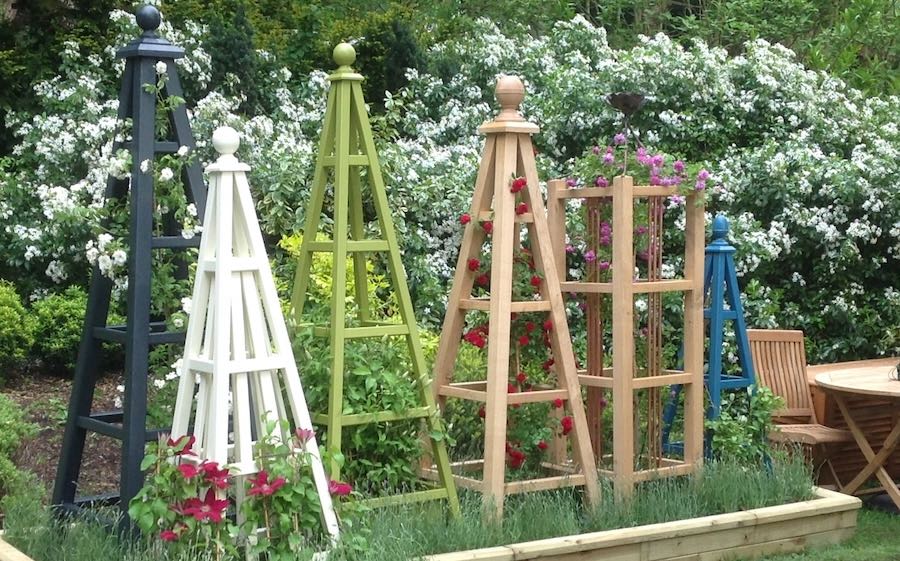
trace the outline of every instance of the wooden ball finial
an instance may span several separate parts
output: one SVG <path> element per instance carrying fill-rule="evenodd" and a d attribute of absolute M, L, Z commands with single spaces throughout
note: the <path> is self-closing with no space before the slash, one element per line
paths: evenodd
<path fill-rule="evenodd" d="M 501 107 L 500 113 L 495 120 L 498 121 L 521 121 L 525 119 L 519 114 L 518 109 L 525 96 L 525 89 L 521 79 L 516 76 L 508 76 L 504 75 L 499 77 L 496 84 L 495 92 L 495 96 Z"/>

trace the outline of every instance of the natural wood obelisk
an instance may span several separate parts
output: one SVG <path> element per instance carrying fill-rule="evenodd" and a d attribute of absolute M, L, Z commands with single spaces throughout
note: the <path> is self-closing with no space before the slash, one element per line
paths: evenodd
<path fill-rule="evenodd" d="M 441 400 L 452 397 L 485 402 L 485 433 L 483 481 L 458 476 L 458 484 L 480 490 L 484 493 L 486 515 L 501 517 L 506 494 L 584 484 L 588 501 L 595 503 L 599 498 L 595 461 L 592 454 L 559 281 L 553 259 L 550 236 L 535 163 L 531 136 L 539 131 L 539 127 L 524 120 L 517 110 L 524 97 L 524 87 L 518 77 L 504 76 L 497 81 L 496 95 L 501 107 L 499 115 L 478 130 L 487 137 L 470 210 L 471 220 L 465 228 L 435 364 L 436 393 Z M 567 403 L 573 419 L 572 442 L 575 464 L 563 475 L 506 483 L 505 476 L 508 407 L 523 403 L 551 402 L 559 399 Z M 510 341 L 512 313 L 546 312 L 552 324 L 549 336 L 558 388 L 508 394 L 511 353 Z M 452 375 L 465 321 L 465 313 L 471 310 L 489 311 L 487 371 L 487 382 L 452 383 Z M 539 299 L 513 301 L 513 274 L 515 249 L 520 246 L 520 225 L 527 227 L 535 269 L 542 278 Z M 487 235 L 480 223 L 492 218 L 490 294 L 487 298 L 472 298 L 474 276 L 467 264 L 480 256 Z M 517 213 L 517 191 L 529 211 Z M 513 178 L 525 178 L 527 185 L 512 187 Z"/>
<path fill-rule="evenodd" d="M 276 421 L 275 436 L 287 443 L 291 438 L 290 431 L 284 430 L 281 420 L 294 428 L 312 430 L 312 424 L 246 176 L 250 168 L 233 156 L 239 145 L 239 134 L 228 126 L 215 130 L 212 141 L 220 156 L 207 170 L 210 175 L 204 237 L 201 242 L 175 410 L 172 431 L 174 439 L 191 433 L 195 438 L 196 461 L 210 460 L 228 466 L 233 475 L 248 475 L 258 471 L 255 456 L 255 441 L 265 436 L 267 422 Z M 336 539 L 338 526 L 315 436 L 300 442 L 308 456 L 326 530 Z"/>

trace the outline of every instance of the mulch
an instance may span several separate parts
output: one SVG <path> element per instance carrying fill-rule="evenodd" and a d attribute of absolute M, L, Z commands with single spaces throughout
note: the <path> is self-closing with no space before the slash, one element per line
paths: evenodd
<path fill-rule="evenodd" d="M 36 424 L 39 429 L 37 435 L 23 444 L 15 459 L 16 465 L 35 474 L 45 490 L 48 502 L 52 492 L 63 436 L 72 383 L 69 379 L 33 367 L 27 371 L 11 374 L 4 382 L 0 392 L 10 397 L 25 409 L 28 420 Z M 120 446 L 117 440 L 95 434 L 88 434 L 79 481 L 79 495 L 91 495 L 117 491 L 120 465 Z M 98 382 L 94 399 L 94 411 L 107 411 L 115 408 L 115 400 L 118 395 L 117 386 L 122 383 L 121 374 L 107 373 Z"/>

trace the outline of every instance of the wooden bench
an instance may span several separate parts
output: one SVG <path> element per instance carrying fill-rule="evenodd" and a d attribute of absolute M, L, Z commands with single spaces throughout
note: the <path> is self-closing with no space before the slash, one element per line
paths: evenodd
<path fill-rule="evenodd" d="M 803 332 L 791 330 L 748 329 L 748 336 L 758 384 L 767 387 L 784 400 L 785 407 L 774 412 L 773 419 L 779 428 L 770 435 L 770 439 L 777 442 L 788 442 L 804 445 L 816 469 L 826 466 L 832 483 L 840 485 L 841 481 L 832 464 L 830 452 L 834 445 L 841 443 L 854 443 L 849 431 L 820 424 L 817 417 L 809 387 L 806 370 L 807 366 Z"/>

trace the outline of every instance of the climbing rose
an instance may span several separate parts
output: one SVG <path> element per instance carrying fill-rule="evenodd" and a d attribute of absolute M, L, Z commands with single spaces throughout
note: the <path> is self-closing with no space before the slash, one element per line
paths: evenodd
<path fill-rule="evenodd" d="M 525 454 L 516 448 L 510 447 L 507 452 L 508 460 L 508 464 L 510 468 L 516 469 L 520 468 L 524 463 L 526 458 Z"/>
<path fill-rule="evenodd" d="M 481 286 L 485 287 L 489 285 L 489 276 L 486 274 L 482 274 L 477 277 L 476 278 L 475 282 L 480 286 Z"/>
<path fill-rule="evenodd" d="M 530 280 L 530 282 L 531 286 L 535 287 L 539 287 L 540 286 L 542 281 L 541 277 L 537 275 L 533 275 Z"/>
<path fill-rule="evenodd" d="M 484 222 L 483 222 L 482 226 L 484 230 L 487 234 L 491 234 L 493 230 L 493 223 L 490 221 L 486 221 Z"/>
<path fill-rule="evenodd" d="M 459 220 L 462 225 L 466 225 L 467 224 L 471 221 L 471 216 L 467 213 L 465 213 L 461 215 Z"/>
<path fill-rule="evenodd" d="M 330 494 L 338 496 L 345 496 L 349 495 L 352 491 L 352 486 L 348 483 L 331 480 L 329 480 L 329 490 Z"/>
<path fill-rule="evenodd" d="M 520 177 L 513 179 L 511 184 L 510 191 L 513 193 L 517 193 L 521 191 L 527 184 L 527 180 L 523 177 Z"/>
<path fill-rule="evenodd" d="M 530 341 L 528 336 L 527 335 L 523 335 L 518 338 L 518 342 L 520 346 L 524 346 L 528 345 Z"/>
<path fill-rule="evenodd" d="M 522 202 L 516 206 L 515 211 L 517 215 L 521 215 L 528 212 L 528 206 L 526 203 Z"/>
<path fill-rule="evenodd" d="M 573 420 L 571 416 L 566 416 L 561 419 L 562 435 L 566 435 L 570 433 L 573 427 Z"/>
<path fill-rule="evenodd" d="M 557 408 L 562 408 L 564 403 L 562 399 L 560 398 L 556 398 L 553 403 L 554 407 Z"/>
<path fill-rule="evenodd" d="M 466 333 L 462 338 L 467 342 L 478 348 L 484 348 L 486 341 L 480 332 L 473 330 Z"/>
<path fill-rule="evenodd" d="M 535 328 L 536 327 L 534 323 L 530 321 L 529 321 L 525 323 L 525 329 L 527 333 L 531 333 Z"/>
<path fill-rule="evenodd" d="M 467 266 L 469 270 L 474 272 L 478 270 L 481 264 L 479 259 L 475 258 L 470 258 L 467 263 Z"/>
<path fill-rule="evenodd" d="M 517 389 L 515 385 L 511 383 L 508 383 L 508 393 L 517 393 Z"/>
<path fill-rule="evenodd" d="M 523 372 L 520 371 L 516 376 L 516 379 L 520 384 L 525 382 L 527 379 L 527 375 Z"/>
<path fill-rule="evenodd" d="M 545 441 L 542 440 L 537 443 L 537 448 L 542 451 L 547 449 L 548 445 Z"/>
<path fill-rule="evenodd" d="M 552 320 L 548 319 L 543 323 L 543 329 L 546 331 L 551 331 L 553 327 L 553 323 Z"/>
<path fill-rule="evenodd" d="M 483 419 L 486 417 L 486 410 L 484 405 L 483 405 L 479 408 L 478 412 L 478 416 Z"/>

